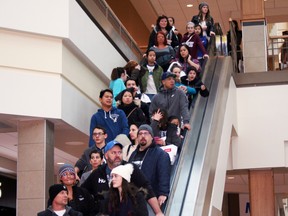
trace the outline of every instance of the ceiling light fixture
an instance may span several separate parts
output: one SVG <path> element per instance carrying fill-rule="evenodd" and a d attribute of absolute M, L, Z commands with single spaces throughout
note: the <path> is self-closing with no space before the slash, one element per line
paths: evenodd
<path fill-rule="evenodd" d="M 189 7 L 193 7 L 193 4 L 188 4 L 185 6 Z"/>
<path fill-rule="evenodd" d="M 236 178 L 233 176 L 227 176 L 227 179 L 230 180 L 234 180 Z"/>

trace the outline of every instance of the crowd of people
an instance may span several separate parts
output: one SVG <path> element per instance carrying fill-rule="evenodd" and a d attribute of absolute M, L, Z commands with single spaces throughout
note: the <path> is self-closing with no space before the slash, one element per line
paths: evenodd
<path fill-rule="evenodd" d="M 169 198 L 171 169 L 181 150 L 186 130 L 190 130 L 190 114 L 189 109 L 193 109 L 197 94 L 205 97 L 209 96 L 209 91 L 201 80 L 202 73 L 203 59 L 208 58 L 207 51 L 207 45 L 210 37 L 214 35 L 213 27 L 214 23 L 207 3 L 200 3 L 199 8 L 199 14 L 193 16 L 186 26 L 187 33 L 180 34 L 174 25 L 175 21 L 173 17 L 159 16 L 149 38 L 149 43 L 143 59 L 139 64 L 133 60 L 129 61 L 125 66 L 114 68 L 111 73 L 111 81 L 108 89 L 101 90 L 98 97 L 102 107 L 91 117 L 89 145 L 75 165 L 65 164 L 59 168 L 60 184 L 52 185 L 49 190 L 48 208 L 44 211 L 37 214 L 40 216 L 53 215 L 81 215 L 86 216 L 105 215 L 122 216 L 133 215 L 137 216 L 156 215 L 163 215 L 163 207 Z"/>

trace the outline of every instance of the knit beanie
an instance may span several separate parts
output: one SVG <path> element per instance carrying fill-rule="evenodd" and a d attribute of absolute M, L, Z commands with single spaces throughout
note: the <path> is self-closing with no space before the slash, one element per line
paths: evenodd
<path fill-rule="evenodd" d="M 115 174 L 121 175 L 120 176 L 126 180 L 128 181 L 126 182 L 130 182 L 131 176 L 133 172 L 134 169 L 132 164 L 128 163 L 129 164 L 121 165 L 117 166 L 116 168 L 112 169 L 111 174 L 112 176 L 113 172 Z"/>
<path fill-rule="evenodd" d="M 61 166 L 59 170 L 59 177 L 61 178 L 62 177 L 64 173 L 68 171 L 68 172 L 76 174 L 75 173 L 74 167 L 70 164 L 65 164 Z"/>
<path fill-rule="evenodd" d="M 138 135 L 141 130 L 146 130 L 150 133 L 153 138 L 154 136 L 153 131 L 151 127 L 152 126 L 149 126 L 148 124 L 144 124 L 140 126 L 138 130 Z"/>
<path fill-rule="evenodd" d="M 199 10 L 203 9 L 202 8 L 202 7 L 207 6 L 209 10 L 209 6 L 208 3 L 204 2 L 203 2 L 199 4 Z"/>
<path fill-rule="evenodd" d="M 60 192 L 64 190 L 68 192 L 67 187 L 65 185 L 59 184 L 55 184 L 51 186 L 50 185 L 49 192 L 49 200 L 48 202 L 51 206 L 52 204 L 52 203 L 55 198 Z"/>

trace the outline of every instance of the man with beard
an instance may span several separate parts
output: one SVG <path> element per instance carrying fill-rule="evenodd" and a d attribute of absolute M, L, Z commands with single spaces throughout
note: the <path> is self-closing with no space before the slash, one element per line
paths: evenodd
<path fill-rule="evenodd" d="M 98 212 L 105 213 L 105 202 L 107 199 L 109 189 L 110 175 L 112 169 L 120 165 L 126 163 L 122 159 L 122 151 L 123 145 L 115 140 L 112 140 L 105 145 L 104 152 L 106 160 L 106 163 L 101 166 L 96 170 L 92 172 L 88 178 L 81 186 L 85 188 L 93 195 L 98 208 Z M 162 216 L 163 214 L 158 203 L 152 188 L 149 182 L 144 175 L 139 169 L 136 165 L 133 165 L 134 169 L 131 177 L 131 181 L 136 187 L 141 188 L 141 187 L 147 189 L 148 193 L 146 199 L 153 210 L 156 216 Z"/>
<path fill-rule="evenodd" d="M 137 140 L 138 138 L 138 148 L 134 151 L 128 161 L 138 166 L 150 182 L 155 193 L 158 198 L 158 202 L 160 206 L 165 202 L 169 194 L 170 188 L 170 172 L 171 168 L 169 155 L 164 151 L 154 142 L 153 137 L 153 133 L 152 129 L 149 125 L 146 124 L 139 126 Z"/>

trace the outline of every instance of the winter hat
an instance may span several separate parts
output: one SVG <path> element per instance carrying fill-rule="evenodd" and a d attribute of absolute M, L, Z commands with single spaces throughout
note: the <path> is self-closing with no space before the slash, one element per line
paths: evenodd
<path fill-rule="evenodd" d="M 73 166 L 69 164 L 65 164 L 61 166 L 59 170 L 59 177 L 61 178 L 62 177 L 64 173 L 68 171 L 68 172 L 76 174 L 75 173 L 75 171 Z"/>
<path fill-rule="evenodd" d="M 119 145 L 122 150 L 123 146 L 123 145 L 117 141 L 115 140 L 111 140 L 113 141 L 108 142 L 105 147 L 104 149 L 104 153 L 108 153 L 106 152 L 108 151 L 114 147 L 115 145 Z"/>
<path fill-rule="evenodd" d="M 119 143 L 120 143 L 124 146 L 132 144 L 131 143 L 131 142 L 127 136 L 126 134 L 120 134 L 116 136 L 114 140 L 118 142 Z"/>
<path fill-rule="evenodd" d="M 146 130 L 150 133 L 153 138 L 154 136 L 153 131 L 151 127 L 152 126 L 149 126 L 148 124 L 144 124 L 140 126 L 138 130 L 138 135 L 141 130 Z"/>
<path fill-rule="evenodd" d="M 208 3 L 204 2 L 203 2 L 199 4 L 199 10 L 203 9 L 202 8 L 202 7 L 207 6 L 209 10 L 209 6 Z"/>
<path fill-rule="evenodd" d="M 115 174 L 121 175 L 120 176 L 126 180 L 128 181 L 126 182 L 130 182 L 131 176 L 133 172 L 134 169 L 132 164 L 128 163 L 129 164 L 121 165 L 117 166 L 116 168 L 112 169 L 111 174 L 112 176 L 113 172 Z"/>
<path fill-rule="evenodd" d="M 50 185 L 49 192 L 49 200 L 48 202 L 51 206 L 52 204 L 52 203 L 55 198 L 60 192 L 64 190 L 68 192 L 67 187 L 65 185 L 59 184 L 55 184 L 51 186 Z"/>

